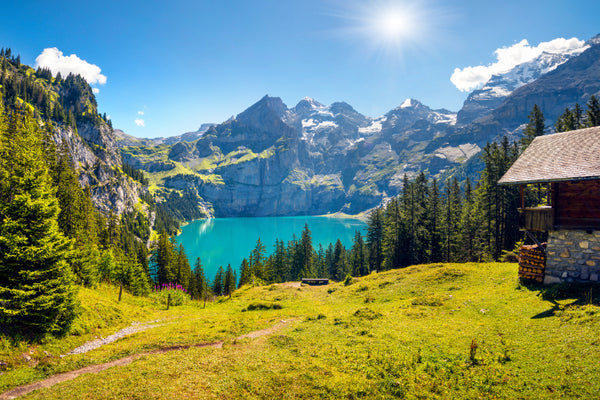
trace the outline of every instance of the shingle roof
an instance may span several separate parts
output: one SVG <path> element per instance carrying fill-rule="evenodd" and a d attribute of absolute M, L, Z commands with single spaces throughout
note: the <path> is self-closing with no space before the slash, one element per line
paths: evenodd
<path fill-rule="evenodd" d="M 501 184 L 515 184 L 594 179 L 600 179 L 600 127 L 595 127 L 536 137 L 529 146 L 497 183 Z"/>

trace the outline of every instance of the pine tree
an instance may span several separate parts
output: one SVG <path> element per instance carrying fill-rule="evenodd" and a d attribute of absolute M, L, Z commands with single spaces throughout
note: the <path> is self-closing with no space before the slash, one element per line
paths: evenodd
<path fill-rule="evenodd" d="M 218 296 L 222 296 L 224 293 L 224 280 L 225 274 L 222 266 L 220 266 L 215 276 L 213 283 L 213 291 L 214 295 Z"/>
<path fill-rule="evenodd" d="M 387 270 L 400 267 L 402 262 L 402 244 L 404 240 L 403 224 L 398 199 L 392 199 L 387 205 L 383 213 L 382 253 L 383 255 L 382 269 Z"/>
<path fill-rule="evenodd" d="M 576 129 L 576 122 L 574 113 L 567 107 L 564 112 L 558 118 L 555 124 L 555 132 L 561 132 L 570 131 Z"/>
<path fill-rule="evenodd" d="M 356 230 L 355 235 L 353 241 L 353 245 L 350 252 L 350 263 L 352 271 L 352 275 L 357 277 L 362 276 L 368 275 L 368 261 L 366 255 L 366 249 L 364 241 L 360 231 Z M 322 253 L 322 248 L 320 248 L 320 252 Z"/>
<path fill-rule="evenodd" d="M 154 253 L 154 260 L 157 269 L 156 274 L 156 278 L 159 284 L 175 282 L 177 277 L 176 264 L 177 263 L 175 251 L 167 233 L 163 230 L 160 234 Z"/>
<path fill-rule="evenodd" d="M 454 177 L 451 182 L 449 179 L 446 183 L 445 192 L 446 201 L 445 206 L 444 230 L 445 262 L 454 262 L 458 260 L 459 246 L 459 220 L 461 216 L 461 197 L 460 188 L 458 183 L 458 179 Z"/>
<path fill-rule="evenodd" d="M 383 212 L 380 208 L 376 208 L 371 213 L 368 220 L 367 239 L 367 246 L 369 250 L 369 269 L 372 271 L 379 271 L 382 269 L 383 259 L 383 251 L 382 247 L 383 237 L 383 227 L 384 221 Z"/>
<path fill-rule="evenodd" d="M 264 263 L 265 259 L 266 247 L 262 243 L 260 236 L 257 240 L 255 247 L 252 251 L 250 262 L 250 267 L 252 271 L 253 275 L 260 279 L 265 280 L 264 271 Z"/>
<path fill-rule="evenodd" d="M 345 277 L 347 275 L 348 271 L 346 260 L 346 251 L 343 245 L 339 239 L 336 240 L 333 256 L 333 265 L 335 273 L 334 274 L 334 279 L 338 281 L 342 281 Z"/>
<path fill-rule="evenodd" d="M 237 287 L 240 287 L 251 282 L 252 280 L 252 275 L 248 262 L 246 258 L 245 257 L 242 261 L 240 268 L 240 275 L 239 286 Z"/>
<path fill-rule="evenodd" d="M 312 239 L 311 232 L 308 227 L 308 224 L 305 223 L 305 225 L 301 235 L 300 244 L 299 242 L 300 247 L 299 252 L 301 269 L 300 270 L 300 278 L 314 277 L 313 258 L 313 254 L 314 250 L 312 244 Z"/>
<path fill-rule="evenodd" d="M 462 250 L 457 258 L 459 261 L 468 262 L 472 262 L 477 260 L 475 253 L 475 240 L 477 228 L 476 219 L 477 217 L 474 211 L 474 197 L 471 183 L 468 177 L 465 184 L 464 199 L 460 216 L 459 242 L 462 244 Z"/>
<path fill-rule="evenodd" d="M 587 104 L 588 109 L 587 112 L 587 125 L 590 127 L 600 126 L 600 103 L 596 96 L 593 94 Z"/>
<path fill-rule="evenodd" d="M 195 264 L 193 273 L 194 277 L 194 287 L 192 290 L 192 295 L 196 298 L 205 302 L 208 295 L 208 286 L 200 258 L 198 257 Z"/>
<path fill-rule="evenodd" d="M 176 263 L 177 272 L 175 281 L 187 290 L 190 288 L 191 268 L 183 246 L 181 243 L 177 252 Z"/>
<path fill-rule="evenodd" d="M 223 289 L 224 295 L 228 295 L 231 298 L 232 293 L 235 291 L 236 284 L 236 280 L 231 264 L 228 264 L 225 274 L 223 282 Z"/>
<path fill-rule="evenodd" d="M 67 261 L 73 243 L 59 231 L 57 220 L 59 210 L 50 175 L 43 151 L 42 136 L 38 124 L 28 115 L 22 115 L 19 109 L 13 111 L 10 123 L 6 124 L 0 98 L 0 321 L 3 325 L 21 329 L 33 334 L 58 333 L 66 331 L 75 317 L 76 291 L 71 270 Z"/>
<path fill-rule="evenodd" d="M 535 137 L 540 136 L 545 134 L 546 127 L 545 126 L 545 119 L 543 114 L 540 108 L 535 104 L 532 111 L 528 116 L 529 121 L 524 130 L 524 136 L 521 140 L 522 149 L 524 149 L 532 142 Z"/>
<path fill-rule="evenodd" d="M 429 240 L 428 261 L 431 262 L 438 262 L 442 260 L 441 235 L 441 223 L 442 219 L 441 217 L 442 213 L 440 201 L 440 195 L 436 177 L 433 179 L 429 189 L 429 195 L 427 207 L 427 212 L 428 230 L 430 238 Z"/>

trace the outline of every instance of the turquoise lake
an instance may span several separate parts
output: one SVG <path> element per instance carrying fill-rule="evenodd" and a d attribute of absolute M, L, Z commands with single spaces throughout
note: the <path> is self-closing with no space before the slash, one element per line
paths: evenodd
<path fill-rule="evenodd" d="M 229 263 L 238 272 L 243 258 L 247 258 L 256 245 L 256 241 L 259 237 L 267 250 L 267 255 L 272 254 L 276 239 L 282 240 L 287 244 L 294 236 L 299 239 L 306 223 L 312 234 L 313 246 L 317 252 L 320 244 L 325 249 L 330 243 L 334 243 L 339 238 L 346 248 L 351 248 L 356 229 L 365 236 L 367 225 L 360 220 L 307 216 L 297 217 L 229 218 L 217 218 L 193 221 L 182 227 L 182 233 L 176 237 L 177 242 L 183 245 L 191 266 L 194 267 L 197 257 L 200 257 L 206 277 L 212 281 L 220 265 L 225 269 Z"/>

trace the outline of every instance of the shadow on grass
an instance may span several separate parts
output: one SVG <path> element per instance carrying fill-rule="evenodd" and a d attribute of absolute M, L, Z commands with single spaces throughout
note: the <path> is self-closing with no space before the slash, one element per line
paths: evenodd
<path fill-rule="evenodd" d="M 563 283 L 547 286 L 537 283 L 528 283 L 522 282 L 521 285 L 531 291 L 535 291 L 543 300 L 548 301 L 553 304 L 552 308 L 536 315 L 531 318 L 534 319 L 552 317 L 561 307 L 570 306 L 579 306 L 588 305 L 600 306 L 600 283 Z M 564 300 L 573 300 L 568 305 L 560 304 L 557 302 Z"/>

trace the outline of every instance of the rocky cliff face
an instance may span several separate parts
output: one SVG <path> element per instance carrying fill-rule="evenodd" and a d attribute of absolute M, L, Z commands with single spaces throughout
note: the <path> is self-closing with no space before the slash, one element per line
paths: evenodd
<path fill-rule="evenodd" d="M 75 167 L 79 173 L 79 180 L 82 186 L 90 185 L 94 205 L 106 215 L 112 212 L 119 215 L 126 211 L 132 211 L 134 206 L 139 200 L 139 196 L 143 189 L 140 184 L 134 181 L 122 172 L 122 160 L 116 139 L 111 130 L 105 123 L 95 126 L 91 124 L 80 124 L 76 132 L 72 127 L 60 127 L 55 129 L 53 138 L 58 148 L 65 146 Z"/>

